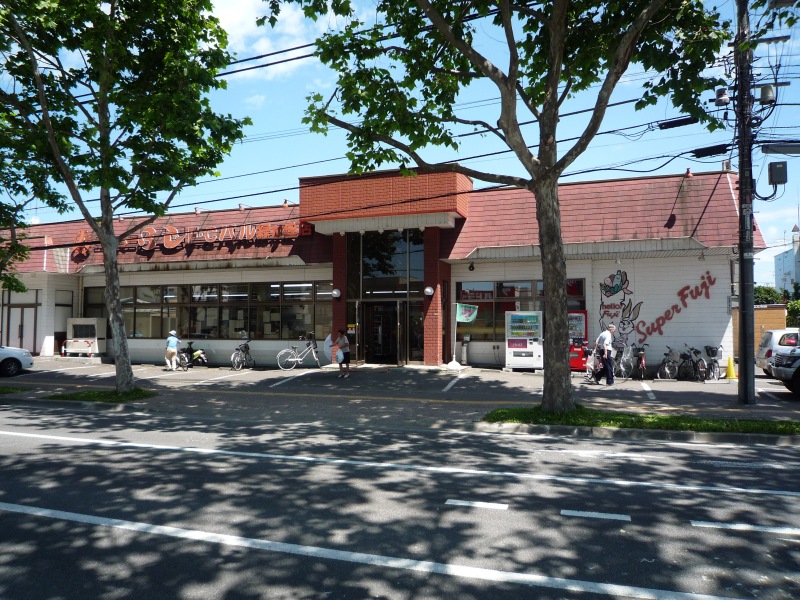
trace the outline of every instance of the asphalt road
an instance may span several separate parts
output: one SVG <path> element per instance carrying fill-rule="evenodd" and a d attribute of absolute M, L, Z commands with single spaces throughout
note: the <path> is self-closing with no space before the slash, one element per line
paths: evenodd
<path fill-rule="evenodd" d="M 279 372 L 233 373 L 218 369 L 162 374 L 153 366 L 136 372 L 158 387 L 163 403 L 183 402 L 183 409 L 118 412 L 47 403 L 12 404 L 0 407 L 0 597 L 6 599 L 115 598 L 342 598 L 440 599 L 531 598 L 800 598 L 800 451 L 797 447 L 608 440 L 477 433 L 438 427 L 468 410 L 478 414 L 492 403 L 531 402 L 540 380 L 527 374 L 494 380 L 481 392 L 453 392 L 463 381 L 450 375 L 377 373 L 343 382 L 328 372 L 308 371 L 294 378 Z M 18 383 L 38 382 L 32 391 L 107 385 L 108 372 L 101 365 L 81 375 L 64 371 L 25 375 Z M 408 386 L 420 386 L 414 403 Z"/>

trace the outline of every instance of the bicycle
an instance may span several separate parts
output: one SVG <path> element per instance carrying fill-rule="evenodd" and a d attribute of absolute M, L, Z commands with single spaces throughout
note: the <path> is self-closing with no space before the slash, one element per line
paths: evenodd
<path fill-rule="evenodd" d="M 298 353 L 298 346 L 294 346 L 280 351 L 277 356 L 277 363 L 280 369 L 285 370 L 292 370 L 299 364 L 303 363 L 306 356 L 311 355 L 316 363 L 317 367 L 321 368 L 317 351 L 317 343 L 312 333 L 311 337 L 305 337 L 301 336 L 298 340 L 306 340 L 306 345 L 305 349 Z"/>
<path fill-rule="evenodd" d="M 656 372 L 656 379 L 676 379 L 678 371 L 678 362 L 680 355 L 678 351 L 666 345 L 667 350 Z"/>
<path fill-rule="evenodd" d="M 715 347 L 709 346 L 704 346 L 705 351 L 710 359 L 707 366 L 707 377 L 709 380 L 718 381 L 720 377 L 720 367 L 718 358 L 721 354 L 723 347 L 721 344 Z"/>
<path fill-rule="evenodd" d="M 188 371 L 189 365 L 189 361 L 185 352 L 179 350 L 177 356 L 177 360 L 178 368 L 185 370 L 183 371 Z"/>
<path fill-rule="evenodd" d="M 246 339 L 243 343 L 238 346 L 231 356 L 231 360 L 232 368 L 237 371 L 240 370 L 244 367 L 253 368 L 255 365 L 255 361 L 250 352 L 250 347 L 249 345 L 250 339 Z"/>
<path fill-rule="evenodd" d="M 614 359 L 615 363 L 614 370 L 614 378 L 624 382 L 631 376 L 634 367 L 633 362 L 633 350 L 632 346 L 625 346 L 623 350 L 618 350 Z"/>
<path fill-rule="evenodd" d="M 646 364 L 645 355 L 646 353 L 645 348 L 650 345 L 646 343 L 639 346 L 633 346 L 633 353 L 636 357 L 636 361 L 633 374 L 638 381 L 644 381 L 646 374 Z"/>
<path fill-rule="evenodd" d="M 681 361 L 678 366 L 678 378 L 703 382 L 706 380 L 707 368 L 707 364 L 705 360 L 702 356 L 702 351 L 685 344 L 687 351 L 680 354 Z"/>

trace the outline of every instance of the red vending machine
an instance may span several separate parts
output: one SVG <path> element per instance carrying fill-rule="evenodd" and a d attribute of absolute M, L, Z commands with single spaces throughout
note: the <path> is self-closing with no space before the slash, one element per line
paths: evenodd
<path fill-rule="evenodd" d="M 570 342 L 569 352 L 570 368 L 571 371 L 585 371 L 587 359 L 589 354 L 588 334 L 587 311 L 568 311 L 568 318 Z"/>

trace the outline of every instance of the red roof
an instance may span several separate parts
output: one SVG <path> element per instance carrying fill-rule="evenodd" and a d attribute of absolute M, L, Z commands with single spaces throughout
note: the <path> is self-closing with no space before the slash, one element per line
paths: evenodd
<path fill-rule="evenodd" d="M 563 243 L 570 244 L 692 238 L 705 248 L 731 248 L 738 243 L 738 174 L 728 171 L 698 174 L 689 177 L 682 175 L 559 184 L 559 195 Z M 446 249 L 442 258 L 466 259 L 477 248 L 503 246 L 539 246 L 539 228 L 535 217 L 536 203 L 533 194 L 525 190 L 509 189 L 477 191 L 470 195 L 469 218 L 456 230 L 444 233 L 451 249 Z M 767 247 L 757 227 L 754 236 L 754 245 L 757 250 Z"/>

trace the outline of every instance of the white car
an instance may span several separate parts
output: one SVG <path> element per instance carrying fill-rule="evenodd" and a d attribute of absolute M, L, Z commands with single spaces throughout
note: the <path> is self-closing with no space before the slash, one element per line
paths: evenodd
<path fill-rule="evenodd" d="M 0 346 L 0 375 L 5 376 L 12 376 L 17 375 L 22 369 L 29 369 L 33 367 L 34 361 L 31 354 L 28 350 L 16 347 Z"/>
<path fill-rule="evenodd" d="M 800 329 L 796 328 L 785 328 L 787 329 L 771 330 L 764 332 L 758 347 L 756 358 L 756 366 L 762 369 L 765 374 L 771 377 L 775 377 L 772 371 L 775 356 L 779 351 L 783 350 L 787 351 L 798 346 L 798 342 Z"/>

